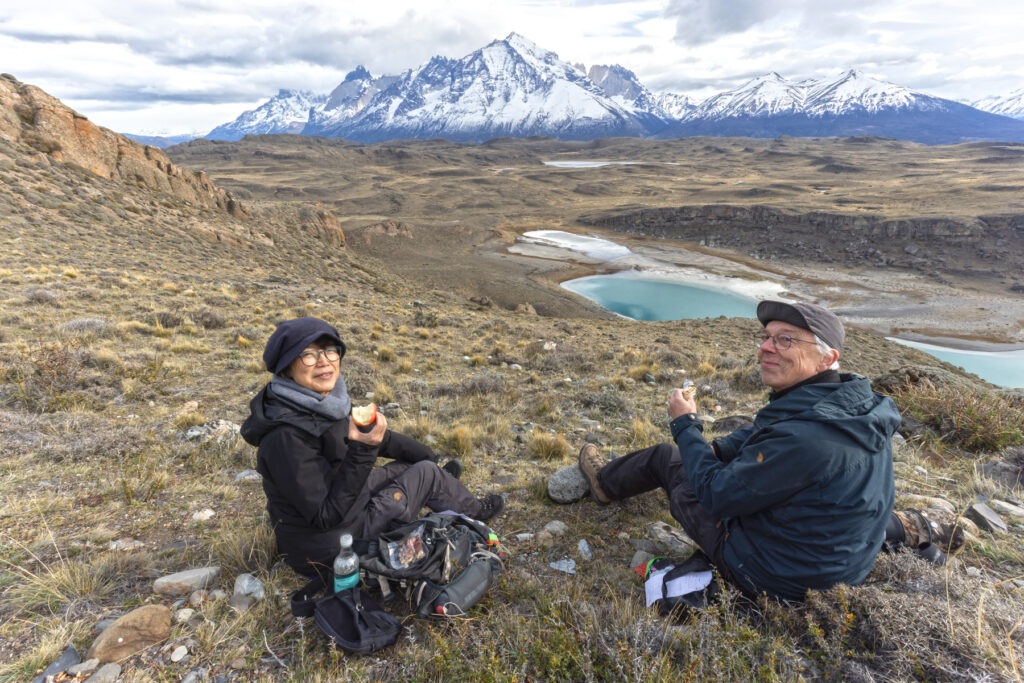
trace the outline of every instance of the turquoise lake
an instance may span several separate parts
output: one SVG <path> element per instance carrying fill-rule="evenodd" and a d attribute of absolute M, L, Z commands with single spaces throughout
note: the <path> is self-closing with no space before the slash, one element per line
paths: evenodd
<path fill-rule="evenodd" d="M 599 275 L 575 279 L 562 283 L 563 287 L 623 316 L 642 321 L 658 321 L 699 318 L 730 317 L 755 317 L 757 300 L 723 290 L 660 279 L 618 275 Z M 942 360 L 963 368 L 998 386 L 1007 387 L 1024 387 L 1024 350 L 998 352 L 968 351 L 892 338 L 891 340 L 926 352 Z"/>
<path fill-rule="evenodd" d="M 616 275 L 612 276 L 591 276 L 564 282 L 562 286 L 619 314 L 636 320 L 657 321 L 698 318 L 731 317 L 755 317 L 757 300 L 726 291 L 659 279 Z"/>

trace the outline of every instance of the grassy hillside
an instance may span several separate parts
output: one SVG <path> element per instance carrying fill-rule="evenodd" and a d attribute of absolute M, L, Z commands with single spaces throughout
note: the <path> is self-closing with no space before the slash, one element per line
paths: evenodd
<path fill-rule="evenodd" d="M 254 202 L 248 222 L 110 181 L 0 142 L 0 497 L 0 680 L 31 679 L 70 642 L 85 653 L 97 622 L 148 602 L 171 603 L 151 591 L 154 577 L 215 563 L 228 593 L 238 572 L 251 571 L 266 584 L 269 596 L 241 614 L 217 599 L 197 606 L 198 617 L 174 626 L 170 640 L 125 660 L 122 681 L 176 681 L 197 668 L 236 680 L 797 680 L 1019 680 L 1024 666 L 1021 528 L 1001 537 L 978 532 L 957 560 L 938 570 L 909 555 L 881 556 L 866 585 L 813 594 L 805 605 L 748 604 L 731 592 L 720 605 L 676 623 L 643 609 L 642 586 L 627 564 L 650 521 L 672 522 L 661 492 L 600 509 L 588 501 L 558 507 L 545 496 L 548 475 L 571 461 L 588 434 L 609 455 L 667 439 L 666 396 L 684 378 L 695 379 L 708 417 L 754 413 L 764 400 L 753 358 L 756 321 L 733 319 L 657 323 L 540 317 L 477 304 L 451 292 L 397 279 L 378 261 L 294 228 L 294 207 Z M 250 398 L 268 378 L 260 360 L 263 343 L 280 319 L 317 315 L 337 326 L 350 349 L 341 367 L 353 395 L 393 404 L 391 425 L 463 460 L 470 489 L 506 493 L 508 510 L 495 524 L 508 549 L 507 572 L 470 619 L 447 625 L 410 620 L 398 645 L 369 658 L 347 658 L 327 647 L 312 626 L 290 617 L 286 596 L 303 582 L 276 558 L 259 485 L 234 479 L 256 463 L 254 450 L 238 439 L 200 444 L 181 439 L 183 429 L 217 419 L 242 422 Z M 977 459 L 1021 440 L 1020 406 L 967 379 L 955 391 L 912 388 L 898 401 L 935 426 L 957 417 L 967 431 L 926 432 L 896 447 L 899 505 L 927 505 L 915 496 L 942 496 L 963 510 L 978 494 L 1001 499 L 1012 493 L 973 473 Z M 843 368 L 873 377 L 901 366 L 929 363 L 926 356 L 862 332 L 851 332 Z M 514 537 L 558 519 L 570 528 L 565 536 L 519 542 Z M 576 558 L 575 577 L 552 570 L 550 561 Z M 577 556 L 579 539 L 586 539 L 596 555 L 589 562 Z M 169 653 L 180 644 L 189 648 L 188 660 L 172 664 Z M 210 509 L 214 516 L 198 522 L 192 514 Z"/>

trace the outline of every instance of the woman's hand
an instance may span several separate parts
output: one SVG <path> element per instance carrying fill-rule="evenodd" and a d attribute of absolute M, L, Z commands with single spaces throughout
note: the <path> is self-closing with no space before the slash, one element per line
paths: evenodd
<path fill-rule="evenodd" d="M 387 420 L 383 413 L 378 411 L 376 417 L 373 427 L 370 432 L 361 432 L 350 417 L 348 421 L 349 425 L 348 440 L 360 442 L 373 447 L 378 446 L 383 440 L 387 427 Z"/>
<path fill-rule="evenodd" d="M 668 407 L 668 412 L 672 420 L 684 415 L 698 412 L 694 399 L 686 394 L 683 390 L 678 388 L 671 391 Z"/>

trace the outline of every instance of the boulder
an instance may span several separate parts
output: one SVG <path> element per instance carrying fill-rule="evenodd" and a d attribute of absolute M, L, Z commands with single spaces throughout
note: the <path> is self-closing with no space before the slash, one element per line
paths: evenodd
<path fill-rule="evenodd" d="M 166 640 L 170 634 L 170 610 L 164 605 L 146 605 L 136 609 L 121 617 L 103 631 L 95 640 L 89 650 L 87 657 L 97 659 L 102 663 L 118 661 L 146 647 Z"/>
<path fill-rule="evenodd" d="M 548 480 L 548 495 L 555 502 L 564 504 L 575 502 L 586 496 L 589 491 L 589 484 L 576 463 L 574 463 L 556 471 Z"/>

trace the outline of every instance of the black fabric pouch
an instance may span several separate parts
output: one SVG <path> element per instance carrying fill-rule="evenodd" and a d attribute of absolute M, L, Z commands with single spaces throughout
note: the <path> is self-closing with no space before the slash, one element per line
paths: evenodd
<path fill-rule="evenodd" d="M 324 581 L 318 577 L 291 596 L 291 608 L 293 615 L 299 617 L 313 617 L 317 626 L 339 650 L 352 654 L 363 655 L 372 653 L 395 643 L 401 631 L 401 622 L 383 609 L 373 598 L 358 587 L 316 598 L 317 594 L 327 589 Z"/>

